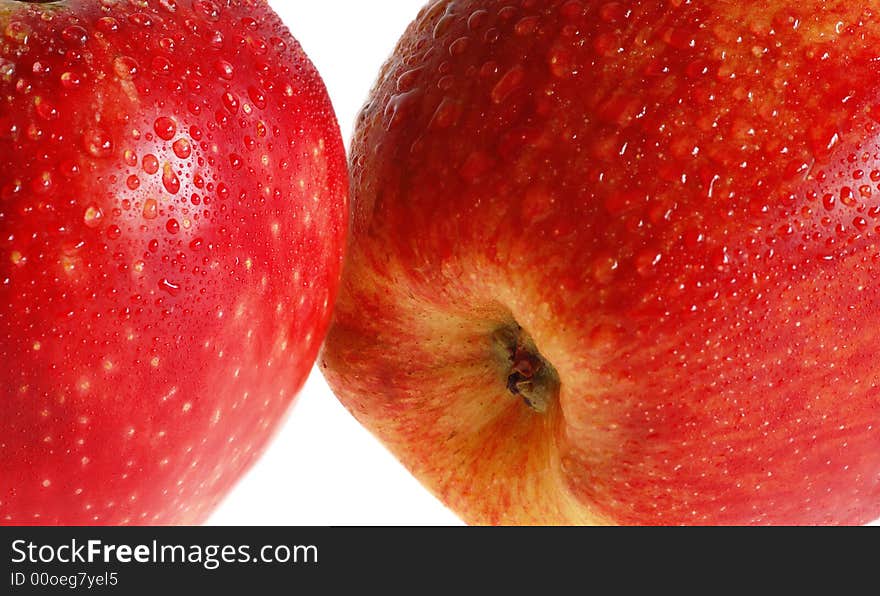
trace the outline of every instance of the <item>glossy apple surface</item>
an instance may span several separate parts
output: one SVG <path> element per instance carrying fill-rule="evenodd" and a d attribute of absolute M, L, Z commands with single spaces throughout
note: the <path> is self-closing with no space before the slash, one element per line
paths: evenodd
<path fill-rule="evenodd" d="M 342 401 L 423 483 L 468 522 L 487 524 L 858 524 L 880 517 L 880 367 L 875 353 L 880 316 L 880 108 L 880 11 L 866 3 L 657 1 L 431 1 L 404 35 L 362 114 L 353 150 L 354 235 L 339 306 L 323 358 L 323 370 Z"/>
<path fill-rule="evenodd" d="M 45 4 L 0 0 L 0 359 L 0 524 L 169 524 L 201 522 L 261 452 L 310 371 L 326 329 L 337 288 L 347 224 L 347 167 L 337 123 L 321 79 L 285 26 L 264 1 L 155 0 L 134 2 L 72 0 Z"/>

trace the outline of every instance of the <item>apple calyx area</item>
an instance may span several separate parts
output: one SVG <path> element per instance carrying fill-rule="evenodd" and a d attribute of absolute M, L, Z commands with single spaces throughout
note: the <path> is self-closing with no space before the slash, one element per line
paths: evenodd
<path fill-rule="evenodd" d="M 555 369 L 541 354 L 531 336 L 518 324 L 513 323 L 497 330 L 494 334 L 495 343 L 506 379 L 507 390 L 514 396 L 522 399 L 529 408 L 538 413 L 545 414 L 558 397 L 560 385 L 559 376 Z"/>

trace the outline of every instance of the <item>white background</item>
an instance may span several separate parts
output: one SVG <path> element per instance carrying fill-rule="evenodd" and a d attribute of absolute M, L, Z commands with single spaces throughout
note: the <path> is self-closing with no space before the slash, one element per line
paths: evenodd
<path fill-rule="evenodd" d="M 437 525 L 461 523 L 431 495 L 367 432 L 339 404 L 318 372 L 314 371 L 282 430 L 265 455 L 245 477 L 210 520 L 215 525 Z M 344 137 L 348 145 L 356 117 L 384 63 L 404 31 L 426 0 L 269 0 L 321 72 L 335 106 Z"/>

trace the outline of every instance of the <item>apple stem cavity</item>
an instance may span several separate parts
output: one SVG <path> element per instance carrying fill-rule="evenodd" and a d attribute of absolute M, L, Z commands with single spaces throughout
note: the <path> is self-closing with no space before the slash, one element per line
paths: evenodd
<path fill-rule="evenodd" d="M 531 336 L 519 324 L 513 323 L 497 330 L 494 335 L 496 348 L 499 353 L 508 391 L 514 396 L 521 399 L 530 409 L 539 414 L 545 414 L 557 400 L 560 384 L 558 374 L 555 369 L 541 354 Z"/>

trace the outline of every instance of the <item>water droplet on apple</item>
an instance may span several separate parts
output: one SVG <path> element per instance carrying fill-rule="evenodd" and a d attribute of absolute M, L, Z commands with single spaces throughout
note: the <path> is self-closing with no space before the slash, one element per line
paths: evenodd
<path fill-rule="evenodd" d="M 521 86 L 525 79 L 525 70 L 522 65 L 516 65 L 503 76 L 494 87 L 491 92 L 492 103 L 499 104 L 503 103 L 512 96 L 515 91 Z"/>
<path fill-rule="evenodd" d="M 164 188 L 171 194 L 177 194 L 180 189 L 180 182 L 178 177 L 170 164 L 166 163 L 163 169 L 163 173 L 162 180 Z"/>
<path fill-rule="evenodd" d="M 156 218 L 158 214 L 158 205 L 156 199 L 147 199 L 144 204 L 142 214 L 144 219 L 151 220 Z"/>
<path fill-rule="evenodd" d="M 172 296 L 177 296 L 180 290 L 180 285 L 171 281 L 166 278 L 162 278 L 158 283 L 159 289 L 162 291 L 167 293 Z"/>
<path fill-rule="evenodd" d="M 218 60 L 215 64 L 215 71 L 222 79 L 229 80 L 233 79 L 235 71 L 232 64 L 224 60 Z"/>
<path fill-rule="evenodd" d="M 73 89 L 78 87 L 82 82 L 82 76 L 78 73 L 71 71 L 67 71 L 61 74 L 60 81 L 62 86 L 68 89 Z"/>
<path fill-rule="evenodd" d="M 101 17 L 96 23 L 96 28 L 100 31 L 107 34 L 117 32 L 119 29 L 119 23 L 115 18 L 111 17 Z"/>
<path fill-rule="evenodd" d="M 181 159 L 187 159 L 191 154 L 191 146 L 189 142 L 185 139 L 180 139 L 172 145 L 174 154 Z"/>
<path fill-rule="evenodd" d="M 211 0 L 197 0 L 194 4 L 194 6 L 201 16 L 212 22 L 216 22 L 220 19 L 221 9 L 217 3 Z"/>
<path fill-rule="evenodd" d="M 40 76 L 44 76 L 50 74 L 52 71 L 52 67 L 50 63 L 44 61 L 38 60 L 33 63 L 32 70 L 33 74 Z"/>
<path fill-rule="evenodd" d="M 147 174 L 152 175 L 156 174 L 159 170 L 159 162 L 156 156 L 152 154 L 147 154 L 143 159 L 142 165 L 143 169 Z"/>
<path fill-rule="evenodd" d="M 413 89 L 418 81 L 420 76 L 424 72 L 424 68 L 420 67 L 406 71 L 397 78 L 397 91 L 400 93 L 404 93 Z"/>
<path fill-rule="evenodd" d="M 455 125 L 459 118 L 461 113 L 461 105 L 449 98 L 444 98 L 441 102 L 434 114 L 430 122 L 429 126 L 442 129 Z"/>
<path fill-rule="evenodd" d="M 36 109 L 37 115 L 44 120 L 57 120 L 59 115 L 58 109 L 50 102 L 40 97 L 34 97 L 34 106 Z"/>
<path fill-rule="evenodd" d="M 251 86 L 248 90 L 248 95 L 252 103 L 259 109 L 265 109 L 267 105 L 266 93 L 255 87 Z"/>
<path fill-rule="evenodd" d="M 389 131 L 399 125 L 407 114 L 415 104 L 421 94 L 419 89 L 414 89 L 404 93 L 397 94 L 391 97 L 385 109 L 385 117 L 386 127 Z"/>
<path fill-rule="evenodd" d="M 483 28 L 488 21 L 489 17 L 488 11 L 481 9 L 473 12 L 468 19 L 467 24 L 470 31 L 475 32 Z"/>
<path fill-rule="evenodd" d="M 135 152 L 129 149 L 124 151 L 123 157 L 125 164 L 131 167 L 135 167 L 137 164 L 137 156 Z"/>
<path fill-rule="evenodd" d="M 88 154 L 96 158 L 106 158 L 111 156 L 113 151 L 113 143 L 109 134 L 105 131 L 96 129 L 85 133 L 83 137 L 83 145 Z"/>
<path fill-rule="evenodd" d="M 574 60 L 574 56 L 572 52 L 565 48 L 560 47 L 556 47 L 549 53 L 548 62 L 553 76 L 562 79 L 569 77 L 577 71 L 577 67 Z"/>
<path fill-rule="evenodd" d="M 158 117 L 154 123 L 154 129 L 159 138 L 169 141 L 176 135 L 177 127 L 173 119 L 166 117 Z"/>
<path fill-rule="evenodd" d="M 153 20 L 151 16 L 145 13 L 139 12 L 129 15 L 128 20 L 131 24 L 141 27 L 148 28 L 153 26 Z"/>
<path fill-rule="evenodd" d="M 53 183 L 52 174 L 47 171 L 42 173 L 32 180 L 31 187 L 35 194 L 41 195 L 45 195 L 52 189 Z"/>
<path fill-rule="evenodd" d="M 210 46 L 217 50 L 222 50 L 225 40 L 224 33 L 218 30 L 214 30 L 205 36 Z"/>
<path fill-rule="evenodd" d="M 593 277 L 599 284 L 606 285 L 612 282 L 619 267 L 619 263 L 615 258 L 608 256 L 603 256 L 596 259 L 593 265 Z"/>
<path fill-rule="evenodd" d="M 150 62 L 150 67 L 155 74 L 162 76 L 171 74 L 172 65 L 170 60 L 164 56 L 154 56 L 152 62 Z"/>
<path fill-rule="evenodd" d="M 831 193 L 827 193 L 823 196 L 822 201 L 823 207 L 828 211 L 834 210 L 836 203 L 836 198 Z"/>
<path fill-rule="evenodd" d="M 438 20 L 433 30 L 433 38 L 437 40 L 441 39 L 448 31 L 452 27 L 456 20 L 455 15 L 447 14 Z"/>
<path fill-rule="evenodd" d="M 101 209 L 96 204 L 92 204 L 86 208 L 84 215 L 84 221 L 85 225 L 91 228 L 95 228 L 98 227 L 103 219 L 104 215 Z"/>
<path fill-rule="evenodd" d="M 26 24 L 19 21 L 10 21 L 4 31 L 5 36 L 9 39 L 20 44 L 27 45 L 30 33 L 30 29 Z"/>
<path fill-rule="evenodd" d="M 524 17 L 518 21 L 514 27 L 515 34 L 521 36 L 528 36 L 533 34 L 537 30 L 539 23 L 539 17 L 535 16 L 527 16 L 529 17 Z"/>
<path fill-rule="evenodd" d="M 240 106 L 238 98 L 230 92 L 225 92 L 222 98 L 222 101 L 225 108 L 232 114 L 237 114 Z"/>
<path fill-rule="evenodd" d="M 114 71 L 119 78 L 123 80 L 131 80 L 137 76 L 139 72 L 139 64 L 134 58 L 127 56 L 119 56 L 114 61 Z"/>
<path fill-rule="evenodd" d="M 635 259 L 635 265 L 637 273 L 644 278 L 654 274 L 656 268 L 662 260 L 663 256 L 662 254 L 655 250 L 646 249 L 640 252 Z"/>

